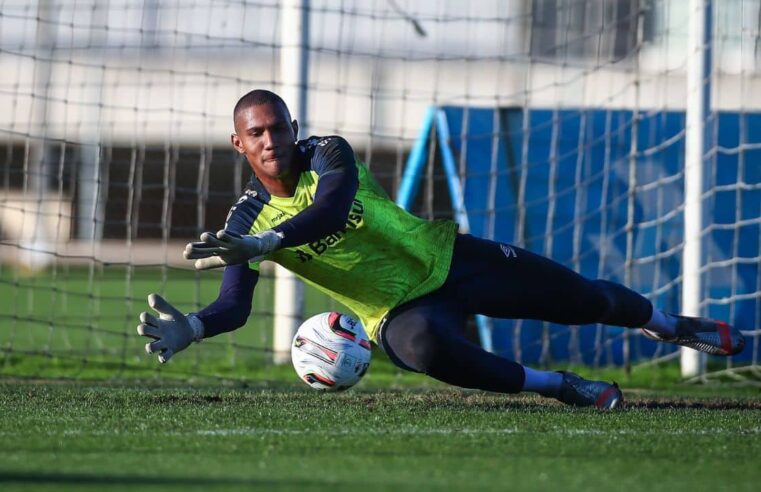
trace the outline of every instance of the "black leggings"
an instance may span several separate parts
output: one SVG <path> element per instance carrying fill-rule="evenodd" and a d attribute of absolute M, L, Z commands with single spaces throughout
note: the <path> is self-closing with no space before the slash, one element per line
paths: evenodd
<path fill-rule="evenodd" d="M 602 280 L 590 280 L 551 260 L 519 248 L 466 235 L 458 235 L 455 242 L 453 259 L 449 274 L 442 288 L 391 310 L 380 330 L 380 345 L 394 363 L 403 369 L 424 373 L 444 382 L 462 387 L 509 393 L 520 392 L 525 376 L 522 366 L 513 361 L 495 355 L 468 341 L 464 336 L 467 317 L 472 314 L 483 314 L 495 318 L 533 319 L 571 325 L 595 323 L 632 327 L 643 326 L 652 316 L 652 304 L 639 294 L 618 284 Z"/>

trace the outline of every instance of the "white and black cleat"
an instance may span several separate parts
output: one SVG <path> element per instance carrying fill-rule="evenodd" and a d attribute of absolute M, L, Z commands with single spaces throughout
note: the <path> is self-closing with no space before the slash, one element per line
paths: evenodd
<path fill-rule="evenodd" d="M 600 410 L 612 410 L 619 406 L 623 405 L 623 395 L 619 387 L 615 382 L 611 384 L 606 382 L 587 380 L 571 372 L 559 371 L 564 376 L 557 399 L 562 402 L 570 405 L 582 407 L 588 407 L 593 406 Z"/>
<path fill-rule="evenodd" d="M 710 354 L 728 356 L 740 353 L 746 344 L 741 331 L 723 322 L 704 318 L 682 316 L 673 314 L 668 315 L 677 318 L 676 331 L 673 336 L 661 334 L 644 328 L 641 329 L 645 336 L 656 341 L 667 342 L 690 348 Z"/>

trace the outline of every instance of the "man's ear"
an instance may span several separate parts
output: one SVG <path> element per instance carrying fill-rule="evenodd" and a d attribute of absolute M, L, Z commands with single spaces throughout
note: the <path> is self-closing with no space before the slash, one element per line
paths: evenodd
<path fill-rule="evenodd" d="M 291 123 L 294 135 L 294 140 L 297 141 L 298 141 L 298 134 L 299 126 L 297 120 L 294 119 Z"/>
<path fill-rule="evenodd" d="M 231 137 L 231 142 L 236 151 L 243 155 L 245 151 L 244 151 L 242 143 L 238 135 L 232 132 Z"/>

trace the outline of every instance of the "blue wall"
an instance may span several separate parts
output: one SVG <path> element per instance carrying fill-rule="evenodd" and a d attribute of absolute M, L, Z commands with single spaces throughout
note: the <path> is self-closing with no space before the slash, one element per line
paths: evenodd
<path fill-rule="evenodd" d="M 445 107 L 455 156 L 466 163 L 465 201 L 472 234 L 510 243 L 522 243 L 530 250 L 550 256 L 590 277 L 600 277 L 624 283 L 629 205 L 628 195 L 633 129 L 632 111 L 560 110 L 485 109 Z M 639 113 L 635 175 L 639 188 L 633 200 L 633 257 L 636 261 L 629 286 L 650 296 L 658 307 L 678 312 L 680 308 L 680 271 L 683 215 L 684 113 L 676 112 Z M 751 149 L 735 152 L 742 143 L 761 143 L 761 115 L 722 113 L 710 124 L 706 134 L 709 144 L 706 188 L 742 182 L 757 186 L 750 190 L 727 189 L 706 197 L 705 226 L 726 224 L 761 217 L 761 149 Z M 589 326 L 572 331 L 563 326 L 549 326 L 544 360 L 570 360 L 581 357 L 585 363 L 622 363 L 622 328 Z M 756 223 L 725 229 L 713 228 L 704 241 L 704 265 L 736 257 L 753 258 L 759 255 L 760 226 Z M 522 320 L 516 332 L 512 320 L 496 320 L 494 334 L 495 351 L 509 357 L 535 363 L 542 360 L 543 323 Z M 758 292 L 758 263 L 709 268 L 704 276 L 705 300 Z M 709 304 L 704 312 L 710 316 L 730 320 L 742 329 L 753 329 L 759 321 L 759 299 L 751 299 L 727 304 Z M 639 335 L 632 337 L 632 359 L 652 356 L 657 349 L 659 356 L 675 349 L 652 343 Z M 521 169 L 528 171 L 525 188 L 526 219 L 522 242 L 516 237 Z M 546 228 L 551 192 L 554 198 L 551 244 L 547 244 Z M 497 172 L 496 188 L 490 192 L 492 170 Z M 752 345 L 739 358 L 750 359 Z M 579 227 L 574 227 L 574 219 L 583 216 Z M 556 175 L 550 176 L 553 161 Z M 468 127 L 463 129 L 464 116 Z"/>

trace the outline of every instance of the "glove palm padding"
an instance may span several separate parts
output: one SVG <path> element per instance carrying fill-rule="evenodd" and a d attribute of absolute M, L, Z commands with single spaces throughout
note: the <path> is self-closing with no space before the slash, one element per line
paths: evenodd
<path fill-rule="evenodd" d="M 176 353 L 185 349 L 194 341 L 200 340 L 203 336 L 203 326 L 200 320 L 192 315 L 184 315 L 167 301 L 157 294 L 149 294 L 148 299 L 149 306 L 159 313 L 159 318 L 147 312 L 140 313 L 141 324 L 137 327 L 138 334 L 155 340 L 144 345 L 146 352 L 150 354 L 159 352 L 158 359 L 160 363 L 165 363 Z"/>
<path fill-rule="evenodd" d="M 194 267 L 198 270 L 203 270 L 244 263 L 262 257 L 278 248 L 282 239 L 281 235 L 273 230 L 269 230 L 253 235 L 240 235 L 223 230 L 219 230 L 216 235 L 206 232 L 200 235 L 201 242 L 188 243 L 185 248 L 184 255 L 185 259 L 195 259 Z"/>

